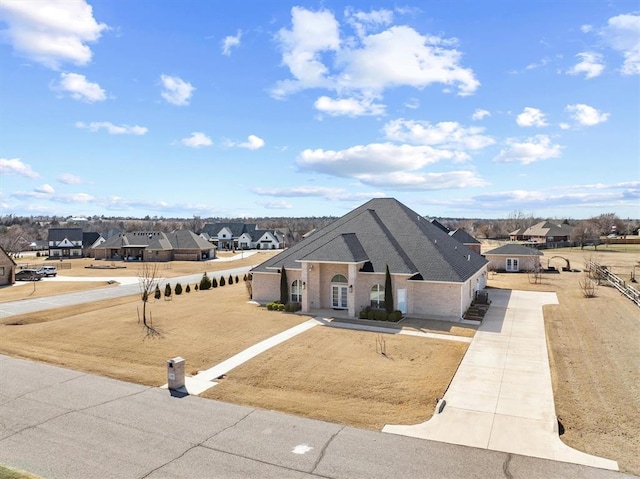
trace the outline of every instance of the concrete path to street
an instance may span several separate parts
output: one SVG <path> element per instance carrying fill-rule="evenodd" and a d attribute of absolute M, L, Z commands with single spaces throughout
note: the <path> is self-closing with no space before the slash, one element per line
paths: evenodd
<path fill-rule="evenodd" d="M 172 397 L 167 390 L 134 384 L 0 355 L 0 463 L 36 474 L 46 479 L 150 479 L 321 478 L 457 478 L 548 478 L 615 479 L 629 476 L 606 470 L 365 430 L 205 399 L 196 396 Z"/>
<path fill-rule="evenodd" d="M 546 304 L 557 304 L 556 293 L 497 290 L 490 290 L 491 306 L 469 347 L 443 399 L 439 404 L 433 417 L 425 423 L 410 426 L 388 425 L 382 431 L 392 433 L 462 445 L 561 461 L 614 470 L 618 470 L 617 462 L 583 453 L 567 446 L 559 438 L 547 349 L 542 307 Z"/>

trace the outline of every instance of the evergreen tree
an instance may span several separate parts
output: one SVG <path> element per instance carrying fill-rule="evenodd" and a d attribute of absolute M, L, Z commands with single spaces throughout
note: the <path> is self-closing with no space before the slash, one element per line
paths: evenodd
<path fill-rule="evenodd" d="M 221 277 L 219 282 L 219 286 L 221 287 L 225 286 L 226 282 L 224 277 Z"/>
<path fill-rule="evenodd" d="M 164 293 L 165 299 L 170 299 L 172 294 L 172 290 L 170 284 L 168 283 L 167 282 Z"/>
<path fill-rule="evenodd" d="M 191 289 L 189 284 L 188 283 L 185 289 L 185 292 L 188 293 L 190 293 Z"/>
<path fill-rule="evenodd" d="M 200 290 L 206 290 L 210 289 L 212 285 L 211 281 L 206 272 L 205 272 L 200 282 Z"/>
<path fill-rule="evenodd" d="M 233 276 L 231 275 L 229 275 L 228 281 L 229 285 L 232 285 L 233 283 Z"/>
<path fill-rule="evenodd" d="M 154 298 L 157 300 L 159 300 L 161 297 L 161 292 L 159 287 L 160 286 L 156 284 L 156 286 L 154 294 Z"/>
<path fill-rule="evenodd" d="M 385 311 L 390 314 L 394 311 L 394 300 L 393 295 L 392 282 L 390 273 L 388 265 L 386 265 L 385 282 L 385 298 L 384 302 L 385 306 Z"/>
<path fill-rule="evenodd" d="M 280 282 L 280 301 L 283 305 L 288 303 L 289 291 L 287 278 L 286 271 L 283 265 L 281 269 Z"/>
<path fill-rule="evenodd" d="M 213 288 L 217 288 L 218 286 L 218 282 L 216 278 L 214 277 L 212 280 L 212 286 Z"/>
<path fill-rule="evenodd" d="M 175 287 L 175 294 L 177 295 L 181 295 L 183 289 L 180 283 L 178 282 Z"/>

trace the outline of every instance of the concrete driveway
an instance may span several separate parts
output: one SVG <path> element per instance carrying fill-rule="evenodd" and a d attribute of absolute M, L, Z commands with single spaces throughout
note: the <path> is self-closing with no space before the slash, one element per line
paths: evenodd
<path fill-rule="evenodd" d="M 560 441 L 548 358 L 542 305 L 558 303 L 556 293 L 503 290 L 490 290 L 491 306 L 469 347 L 445 395 L 442 412 L 433 416 L 429 421 L 416 425 L 387 425 L 382 431 L 444 442 L 581 464 L 614 470 L 619 470 L 616 461 L 589 455 L 569 447 Z"/>

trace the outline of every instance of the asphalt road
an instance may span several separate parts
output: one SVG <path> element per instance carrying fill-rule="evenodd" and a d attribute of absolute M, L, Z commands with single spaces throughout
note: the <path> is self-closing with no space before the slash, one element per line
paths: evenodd
<path fill-rule="evenodd" d="M 365 430 L 195 397 L 172 397 L 168 390 L 134 384 L 0 355 L 0 463 L 25 470 L 47 478 L 81 479 L 204 478 L 474 478 L 622 478 L 623 474 L 588 467 Z"/>

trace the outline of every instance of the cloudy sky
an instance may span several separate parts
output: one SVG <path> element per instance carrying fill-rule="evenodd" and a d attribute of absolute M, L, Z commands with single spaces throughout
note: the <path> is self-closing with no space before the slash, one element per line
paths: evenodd
<path fill-rule="evenodd" d="M 637 1 L 394 1 L 232 1 L 0 0 L 0 214 L 32 215 L 181 216 L 338 216 L 373 197 L 394 197 L 427 216 L 504 217 L 516 211 L 548 218 L 586 218 L 611 211 L 622 217 L 640 218 L 640 16 Z"/>

